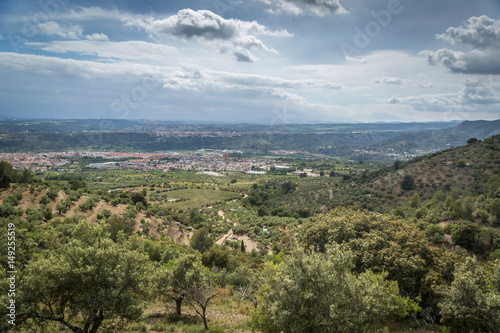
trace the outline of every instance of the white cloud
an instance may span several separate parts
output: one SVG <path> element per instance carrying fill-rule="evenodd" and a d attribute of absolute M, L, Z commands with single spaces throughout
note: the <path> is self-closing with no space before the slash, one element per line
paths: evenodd
<path fill-rule="evenodd" d="M 375 79 L 374 82 L 377 83 L 392 84 L 399 85 L 403 84 L 403 80 L 401 78 L 397 77 L 381 77 L 383 78 Z"/>
<path fill-rule="evenodd" d="M 138 27 L 153 35 L 164 35 L 188 40 L 195 39 L 203 43 L 208 43 L 215 46 L 221 52 L 231 51 L 237 61 L 250 62 L 255 61 L 255 57 L 251 54 L 251 50 L 257 49 L 276 53 L 277 51 L 265 45 L 257 36 L 261 35 L 275 37 L 290 37 L 294 36 L 285 30 L 275 31 L 271 31 L 264 26 L 254 21 L 249 22 L 235 19 L 226 19 L 208 10 L 201 10 L 195 11 L 191 9 L 183 9 L 176 14 L 163 19 L 156 19 L 152 17 L 145 18 L 141 17 L 130 17 L 123 20 L 127 26 Z"/>
<path fill-rule="evenodd" d="M 500 106 L 500 82 L 492 80 L 485 82 L 481 80 L 466 80 L 459 92 L 451 93 L 423 94 L 422 95 L 399 97 L 392 97 L 386 102 L 389 104 L 402 104 L 407 105 L 418 111 L 427 111 L 450 112 L 454 111 L 477 112 L 486 112 L 495 113 Z"/>
<path fill-rule="evenodd" d="M 130 92 L 141 88 L 145 79 L 159 83 L 153 92 L 147 92 L 148 99 L 128 102 L 132 105 L 140 104 L 142 108 L 151 109 L 161 107 L 168 110 L 178 110 L 194 108 L 200 117 L 209 110 L 232 110 L 234 119 L 250 120 L 254 117 L 264 119 L 269 117 L 269 111 L 277 105 L 286 106 L 291 113 L 300 116 L 302 120 L 310 118 L 312 112 L 326 112 L 337 107 L 308 100 L 304 94 L 305 90 L 323 89 L 327 91 L 340 89 L 340 86 L 328 82 L 312 80 L 289 80 L 268 76 L 254 75 L 211 70 L 197 66 L 166 67 L 162 66 L 141 65 L 128 62 L 104 62 L 84 61 L 26 54 L 8 53 L 0 53 L 0 70 L 12 77 L 17 77 L 16 83 L 23 86 L 28 79 L 32 82 L 50 82 L 50 84 L 33 86 L 29 98 L 25 101 L 41 98 L 45 104 L 49 100 L 46 96 L 58 88 L 66 98 L 87 105 L 83 98 L 88 98 L 82 91 L 82 85 L 89 85 L 84 91 L 92 91 L 94 97 L 92 101 L 108 112 L 112 101 L 120 96 L 130 98 Z M 146 115 L 152 115 L 149 110 Z M 180 117 L 188 115 L 181 113 Z"/>
<path fill-rule="evenodd" d="M 96 56 L 105 59 L 118 59 L 131 61 L 133 60 L 143 62 L 154 62 L 160 64 L 164 64 L 174 60 L 172 58 L 178 59 L 180 55 L 177 49 L 174 47 L 161 44 L 156 44 L 140 41 L 112 42 L 93 40 L 80 40 L 78 41 L 54 41 L 45 43 L 37 42 L 28 42 L 24 46 L 39 48 L 47 52 L 60 53 L 74 52 L 78 54 Z"/>
<path fill-rule="evenodd" d="M 337 13 L 345 13 L 346 11 L 341 5 L 339 0 L 258 0 L 263 3 L 268 11 L 274 13 L 283 13 L 297 16 L 309 13 L 320 17 Z"/>
<path fill-rule="evenodd" d="M 80 39 L 83 34 L 83 29 L 80 25 L 75 25 L 67 24 L 63 26 L 59 25 L 56 21 L 48 21 L 43 23 L 40 23 L 36 26 L 41 34 L 49 36 L 56 36 L 65 39 Z"/>
<path fill-rule="evenodd" d="M 87 35 L 84 37 L 88 40 L 95 41 L 107 41 L 109 40 L 108 36 L 103 33 L 95 33 L 91 35 Z"/>
<path fill-rule="evenodd" d="M 346 56 L 345 59 L 348 63 L 366 63 L 367 61 L 367 59 L 365 58 L 356 57 Z"/>
<path fill-rule="evenodd" d="M 486 83 L 482 81 L 477 80 L 475 81 L 467 80 L 464 87 L 458 95 L 460 102 L 467 105 L 493 105 L 497 107 L 500 106 L 500 99 L 499 95 L 500 91 L 500 83 L 491 81 Z"/>
<path fill-rule="evenodd" d="M 432 65 L 441 64 L 450 69 L 452 72 L 470 74 L 500 74 L 500 21 L 492 19 L 484 15 L 480 17 L 472 17 L 459 27 L 452 27 L 448 28 L 445 34 L 436 35 L 436 37 L 454 45 L 469 45 L 476 48 L 470 52 L 457 51 L 445 48 L 434 51 L 426 50 L 419 53 L 427 58 L 428 63 Z"/>
<path fill-rule="evenodd" d="M 465 22 L 463 26 L 457 27 L 451 27 L 447 29 L 445 34 L 438 34 L 436 37 L 452 44 L 469 44 L 476 48 L 486 48 L 500 46 L 500 22 L 483 15 L 479 17 L 471 17 Z"/>

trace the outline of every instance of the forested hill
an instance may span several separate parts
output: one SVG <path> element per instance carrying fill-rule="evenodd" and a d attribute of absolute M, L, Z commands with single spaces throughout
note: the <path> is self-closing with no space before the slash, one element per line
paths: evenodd
<path fill-rule="evenodd" d="M 432 198 L 438 190 L 447 192 L 454 188 L 466 189 L 472 193 L 479 195 L 483 193 L 485 184 L 494 176 L 500 174 L 500 134 L 483 140 L 469 138 L 469 144 L 418 157 L 406 162 L 396 161 L 393 166 L 362 175 L 358 178 L 344 182 L 346 189 L 351 188 L 364 191 L 364 195 L 352 198 L 358 203 L 364 202 L 363 208 L 368 207 L 393 207 L 399 204 L 402 198 L 409 198 L 417 194 L 424 200 Z M 405 178 L 411 178 L 411 182 L 403 183 Z M 347 194 L 343 193 L 344 205 Z"/>
<path fill-rule="evenodd" d="M 453 127 L 445 129 L 421 131 L 419 132 L 408 132 L 368 146 L 365 150 L 354 154 L 352 158 L 360 160 L 374 160 L 381 159 L 391 154 L 414 155 L 420 155 L 458 146 L 465 145 L 468 139 L 472 137 L 483 139 L 500 133 L 500 120 L 494 121 L 466 121 Z"/>

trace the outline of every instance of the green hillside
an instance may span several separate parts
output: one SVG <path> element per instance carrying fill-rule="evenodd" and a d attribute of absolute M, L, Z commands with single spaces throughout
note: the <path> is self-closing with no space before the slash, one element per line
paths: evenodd
<path fill-rule="evenodd" d="M 187 171 L 96 170 L 82 168 L 70 171 L 52 170 L 36 175 L 28 171 L 16 171 L 7 163 L 0 161 L 0 221 L 4 230 L 0 235 L 0 284 L 8 291 L 12 269 L 16 270 L 16 327 L 1 323 L 1 331 L 93 332 L 165 332 L 192 333 L 204 331 L 221 332 L 386 332 L 493 331 L 498 325 L 500 287 L 500 229 L 500 135 L 482 140 L 470 140 L 469 145 L 449 149 L 385 167 L 381 164 L 323 160 L 286 160 L 294 169 L 309 170 L 296 177 L 274 169 L 263 175 L 251 175 L 239 172 L 223 172 L 218 177 Z M 7 318 L 11 297 L 4 293 L 0 298 L 2 318 Z M 8 244 L 13 232 L 15 236 L 15 251 Z"/>
<path fill-rule="evenodd" d="M 466 144 L 468 139 L 473 137 L 481 140 L 500 133 L 500 120 L 495 121 L 466 121 L 453 127 L 447 129 L 433 130 L 405 133 L 388 139 L 366 147 L 360 152 L 353 154 L 353 159 L 370 160 L 384 159 L 391 158 L 396 160 L 406 156 L 422 155 Z"/>

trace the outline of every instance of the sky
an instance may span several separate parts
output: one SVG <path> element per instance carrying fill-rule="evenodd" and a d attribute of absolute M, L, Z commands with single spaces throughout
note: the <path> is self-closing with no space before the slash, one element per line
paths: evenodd
<path fill-rule="evenodd" d="M 497 120 L 500 115 L 500 0 L 164 0 L 119 0 L 105 1 L 83 0 L 0 0 L 0 118 L 117 119 L 141 119 L 198 122 L 235 123 L 245 122 L 271 124 L 297 123 L 394 122 L 471 120 Z"/>

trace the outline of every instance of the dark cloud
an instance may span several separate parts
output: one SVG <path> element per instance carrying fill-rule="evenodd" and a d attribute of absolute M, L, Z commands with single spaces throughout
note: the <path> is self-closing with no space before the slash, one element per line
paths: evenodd
<path fill-rule="evenodd" d="M 477 49 L 470 52 L 463 52 L 446 49 L 441 49 L 437 51 L 424 51 L 420 53 L 427 57 L 428 63 L 432 65 L 442 64 L 448 68 L 453 72 L 457 73 L 472 74 L 500 74 L 500 50 L 491 49 L 483 50 Z"/>

